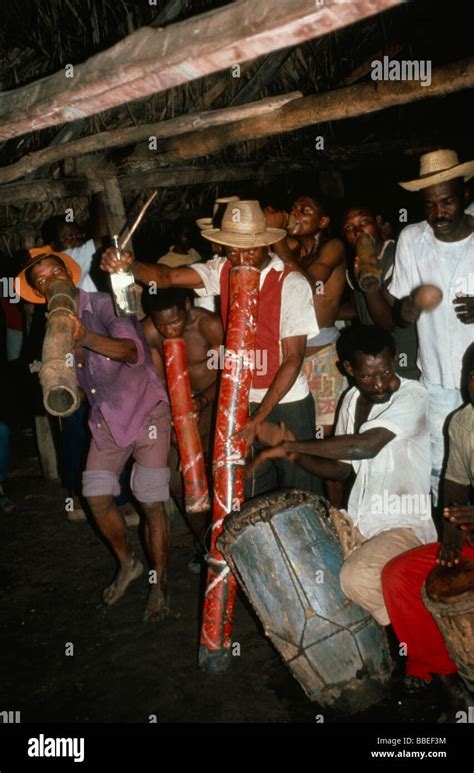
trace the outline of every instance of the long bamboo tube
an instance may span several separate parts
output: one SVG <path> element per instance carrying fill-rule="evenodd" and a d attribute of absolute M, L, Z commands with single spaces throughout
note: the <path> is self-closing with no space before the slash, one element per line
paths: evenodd
<path fill-rule="evenodd" d="M 224 364 L 219 395 L 213 462 L 214 497 L 213 504 L 213 522 L 199 654 L 199 667 L 208 671 L 216 672 L 225 670 L 229 664 L 233 613 L 236 589 L 236 582 L 216 544 L 217 539 L 222 531 L 224 518 L 233 510 L 238 510 L 244 499 L 245 473 L 245 441 L 235 439 L 235 434 L 242 430 L 248 418 L 249 394 L 252 376 L 250 353 L 254 351 L 258 308 L 260 271 L 250 266 L 238 266 L 230 271 L 229 293 L 229 316 Z"/>
<path fill-rule="evenodd" d="M 47 283 L 46 296 L 48 304 L 48 313 L 46 331 L 42 352 L 42 364 L 39 376 L 43 392 L 43 399 L 46 410 L 53 415 L 63 417 L 70 415 L 79 407 L 80 399 L 74 360 L 73 334 L 74 324 L 68 313 L 76 313 L 74 287 L 68 282 L 59 279 L 55 279 Z"/>
<path fill-rule="evenodd" d="M 169 390 L 173 423 L 177 438 L 182 470 L 186 512 L 191 513 L 202 512 L 210 509 L 210 504 L 202 442 L 199 434 L 197 420 L 193 410 L 192 398 L 186 359 L 185 343 L 182 338 L 164 339 L 163 346 L 166 374 Z"/>

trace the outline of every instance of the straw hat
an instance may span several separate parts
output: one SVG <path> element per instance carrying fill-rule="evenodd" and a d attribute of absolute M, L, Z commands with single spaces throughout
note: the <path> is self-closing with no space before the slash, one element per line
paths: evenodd
<path fill-rule="evenodd" d="M 51 246 L 43 246 L 28 250 L 29 256 L 23 266 L 15 281 L 16 292 L 27 302 L 37 304 L 46 303 L 45 297 L 38 297 L 31 286 L 28 283 L 25 277 L 26 271 L 45 258 L 55 256 L 60 258 L 72 275 L 72 280 L 75 286 L 78 284 L 81 278 L 81 268 L 68 254 L 54 251 Z"/>
<path fill-rule="evenodd" d="M 213 224 L 212 219 L 211 217 L 204 217 L 206 218 L 201 218 L 196 220 L 196 223 L 200 230 L 203 231 L 208 230 L 206 229 L 212 228 Z"/>
<path fill-rule="evenodd" d="M 202 236 L 210 241 L 223 245 L 243 248 L 265 246 L 276 243 L 286 236 L 286 230 L 277 228 L 267 228 L 265 218 L 258 201 L 236 201 L 228 204 L 222 219 L 221 228 L 211 228 L 202 232 Z"/>
<path fill-rule="evenodd" d="M 207 230 L 213 227 L 214 223 L 213 221 L 220 209 L 224 208 L 227 204 L 232 202 L 239 201 L 239 196 L 230 196 L 228 197 L 221 197 L 216 199 L 214 204 L 213 211 L 213 217 L 208 217 L 197 219 L 196 222 L 197 225 L 201 231 Z"/>
<path fill-rule="evenodd" d="M 453 150 L 447 149 L 443 149 L 421 155 L 420 160 L 420 178 L 415 180 L 398 183 L 403 188 L 410 191 L 416 191 L 459 177 L 464 177 L 465 182 L 474 175 L 474 160 L 460 164 L 457 153 Z"/>

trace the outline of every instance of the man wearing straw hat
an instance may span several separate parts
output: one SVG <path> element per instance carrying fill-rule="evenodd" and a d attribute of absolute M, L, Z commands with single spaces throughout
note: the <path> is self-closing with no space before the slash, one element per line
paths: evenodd
<path fill-rule="evenodd" d="M 242 433 L 248 445 L 252 444 L 259 424 L 265 420 L 277 424 L 282 422 L 299 439 L 311 439 L 314 435 L 315 420 L 314 403 L 302 368 L 307 337 L 318 333 L 311 287 L 305 278 L 297 271 L 289 269 L 268 247 L 285 237 L 286 230 L 267 227 L 264 214 L 257 201 L 239 201 L 228 204 L 222 219 L 221 227 L 203 231 L 204 238 L 224 246 L 226 256 L 210 262 L 177 269 L 135 262 L 127 252 L 123 256 L 139 282 L 149 284 L 154 282 L 158 288 L 181 287 L 193 288 L 200 295 L 221 295 L 223 320 L 226 325 L 225 310 L 230 267 L 243 264 L 252 265 L 260 270 L 259 320 L 267 326 L 271 345 L 263 347 L 259 342 L 258 328 L 255 355 L 268 352 L 271 365 L 268 369 L 255 369 L 250 394 L 250 417 Z M 248 497 L 279 487 L 295 487 L 321 493 L 320 480 L 303 470 L 298 470 L 283 459 L 261 467 L 249 486 Z M 112 273 L 118 265 L 114 250 L 107 250 L 102 257 L 101 268 Z"/>
<path fill-rule="evenodd" d="M 443 433 L 446 417 L 462 404 L 460 384 L 463 353 L 472 341 L 474 332 L 474 217 L 464 212 L 469 201 L 465 182 L 474 175 L 474 160 L 460 164 L 455 150 L 438 150 L 420 156 L 420 178 L 399 184 L 406 190 L 422 192 L 426 220 L 406 227 L 401 233 L 397 246 L 394 272 L 390 292 L 395 320 L 402 325 L 416 323 L 419 340 L 418 365 L 422 374 L 422 380 L 429 394 L 429 414 L 432 462 L 432 492 L 436 505 L 439 481 L 445 451 Z M 438 306 L 430 311 L 421 311 L 413 301 L 412 293 L 415 288 L 427 284 L 436 285 L 442 292 L 442 299 Z"/>
<path fill-rule="evenodd" d="M 169 498 L 169 476 L 168 457 L 171 422 L 167 395 L 159 376 L 152 364 L 151 355 L 139 323 L 134 317 L 116 317 L 111 296 L 105 293 L 93 292 L 89 293 L 77 287 L 81 277 L 81 268 L 67 253 L 55 253 L 49 246 L 29 250 L 29 257 L 17 278 L 17 289 L 22 298 L 31 303 L 45 303 L 48 284 L 57 278 L 68 283 L 74 291 L 77 314 L 69 314 L 74 323 L 72 342 L 78 382 L 90 404 L 89 424 L 92 438 L 82 482 L 84 494 L 92 511 L 96 525 L 113 552 L 119 567 L 114 582 L 102 592 L 104 604 L 112 605 L 121 598 L 129 584 L 143 572 L 143 565 L 133 553 L 124 519 L 113 499 L 120 492 L 119 476 L 131 455 L 135 459 L 131 479 L 132 492 L 140 503 L 146 517 L 145 538 L 148 555 L 156 582 L 151 585 L 144 621 L 158 621 L 167 614 L 166 570 L 169 545 L 169 526 L 164 504 Z"/>

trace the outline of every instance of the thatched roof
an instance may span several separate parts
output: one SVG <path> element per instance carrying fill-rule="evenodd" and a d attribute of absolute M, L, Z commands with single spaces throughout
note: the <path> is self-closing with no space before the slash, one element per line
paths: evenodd
<path fill-rule="evenodd" d="M 470 91 L 463 91 L 442 98 L 419 102 L 345 120 L 319 124 L 286 133 L 227 146 L 220 152 L 190 160 L 189 166 L 252 164 L 269 159 L 300 160 L 307 169 L 326 170 L 326 185 L 330 190 L 338 185 L 331 176 L 334 171 L 345 174 L 347 188 L 356 187 L 357 176 L 378 176 L 383 168 L 395 181 L 404 170 L 413 167 L 412 156 L 436 145 L 455 145 L 462 156 L 472 157 L 472 132 L 464 119 Z M 280 58 L 279 70 L 260 89 L 255 99 L 297 91 L 307 95 L 329 92 L 346 85 L 370 80 L 370 61 L 387 53 L 399 58 L 427 58 L 434 67 L 472 54 L 472 32 L 454 12 L 441 20 L 435 16 L 431 2 L 407 3 L 286 51 Z M 66 63 L 79 64 L 94 54 L 105 50 L 140 27 L 151 25 L 168 2 L 158 0 L 156 5 L 125 0 L 48 0 L 48 4 L 27 0 L 3 0 L 4 25 L 0 32 L 0 81 L 4 91 L 27 84 L 63 69 Z M 229 70 L 194 80 L 161 93 L 59 127 L 54 126 L 0 143 L 0 168 L 61 139 L 66 132 L 76 139 L 111 129 L 159 121 L 207 109 L 227 108 L 260 67 L 262 58 L 242 65 L 239 78 Z M 0 236 L 9 252 L 20 247 L 25 223 L 37 227 L 49 216 L 73 205 L 78 219 L 87 215 L 88 199 L 84 196 L 39 202 L 0 205 Z M 206 212 L 215 195 L 248 190 L 249 183 L 217 183 L 160 189 L 160 216 Z M 102 163 L 114 164 L 119 175 L 138 168 L 145 169 L 146 147 L 141 144 L 114 149 L 100 159 Z M 52 180 L 76 176 L 81 163 L 71 158 L 35 170 L 25 179 Z M 174 22 L 229 4 L 210 0 L 176 0 L 181 9 Z M 125 205 L 131 216 L 149 192 L 140 189 L 124 193 Z M 315 136 L 325 137 L 325 154 L 315 151 Z M 260 186 L 270 181 L 266 178 L 257 180 Z M 280 188 L 287 187 L 288 179 L 283 179 Z"/>

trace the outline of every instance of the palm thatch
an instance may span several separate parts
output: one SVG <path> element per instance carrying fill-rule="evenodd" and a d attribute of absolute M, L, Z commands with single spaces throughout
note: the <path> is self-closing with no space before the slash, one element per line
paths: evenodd
<path fill-rule="evenodd" d="M 3 91 L 16 88 L 58 71 L 68 63 L 77 64 L 106 49 L 140 27 L 154 23 L 169 3 L 160 0 L 154 5 L 124 0 L 25 0 L 3 0 L 4 25 L 0 32 L 0 81 Z M 310 127 L 298 131 L 235 144 L 210 157 L 200 157 L 190 162 L 198 167 L 213 164 L 230 165 L 273 158 L 300 158 L 310 169 L 336 168 L 340 172 L 356 173 L 369 165 L 380 168 L 381 158 L 396 170 L 401 154 L 452 141 L 463 154 L 473 150 L 469 132 L 440 116 L 438 100 L 432 104 L 395 108 L 374 115 Z M 306 95 L 328 92 L 344 85 L 370 79 L 371 61 L 388 53 L 407 58 L 421 57 L 428 48 L 433 66 L 469 55 L 472 45 L 469 32 L 456 24 L 457 38 L 449 43 L 444 20 L 442 27 L 425 15 L 431 4 L 422 2 L 404 5 L 289 50 L 276 75 L 260 88 L 259 98 L 300 90 Z M 241 65 L 239 77 L 230 70 L 190 82 L 145 99 L 58 128 L 54 127 L 0 143 L 0 166 L 5 166 L 66 136 L 77 138 L 112 129 L 164 120 L 201 110 L 223 108 L 233 103 L 261 66 L 262 59 Z M 49 216 L 72 206 L 79 220 L 87 218 L 88 204 L 87 196 L 39 203 L 0 206 L 0 239 L 4 248 L 12 252 L 23 244 L 25 228 L 36 228 Z M 214 184 L 160 189 L 160 218 L 181 214 L 206 213 L 214 196 L 236 191 L 236 185 Z M 174 0 L 179 13 L 174 22 L 229 4 L 218 0 Z M 77 161 L 68 159 L 37 170 L 28 177 L 38 180 L 77 176 Z M 140 146 L 120 148 L 100 157 L 102 162 L 114 163 L 120 172 L 140 150 Z M 145 190 L 123 195 L 130 218 L 138 210 L 149 192 Z M 463 113 L 463 94 L 447 98 L 453 112 Z M 315 149 L 315 137 L 325 137 L 325 163 Z M 364 154 L 364 146 L 372 149 Z"/>

